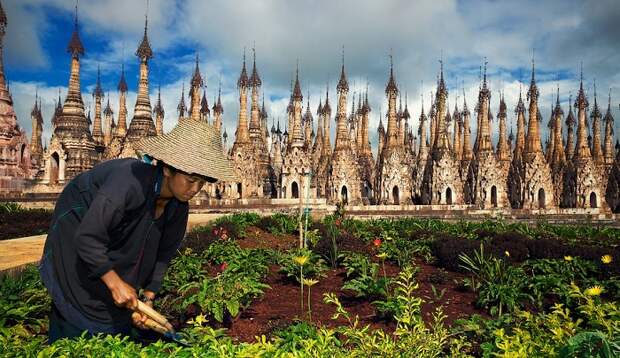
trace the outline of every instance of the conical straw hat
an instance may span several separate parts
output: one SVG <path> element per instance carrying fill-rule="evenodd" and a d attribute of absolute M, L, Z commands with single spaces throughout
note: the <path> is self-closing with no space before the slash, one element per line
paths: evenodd
<path fill-rule="evenodd" d="M 188 173 L 214 178 L 220 181 L 238 181 L 229 159 L 224 155 L 219 133 L 213 126 L 205 122 L 189 119 L 184 119 L 171 132 L 158 136 L 144 138 L 135 144 L 136 151 L 140 156 L 146 154 L 175 168 Z"/>

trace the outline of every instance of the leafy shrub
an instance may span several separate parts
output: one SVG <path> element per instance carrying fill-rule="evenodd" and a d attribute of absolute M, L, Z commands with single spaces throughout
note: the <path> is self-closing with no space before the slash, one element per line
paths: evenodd
<path fill-rule="evenodd" d="M 318 232 L 319 238 L 315 245 L 312 246 L 312 251 L 325 259 L 332 268 L 336 268 L 338 264 L 338 260 L 340 256 L 341 245 L 346 241 L 345 237 L 346 233 L 342 233 L 336 224 L 336 220 L 341 220 L 330 217 L 326 217 L 323 222 L 323 224 L 316 224 L 315 228 Z"/>
<path fill-rule="evenodd" d="M 461 266 L 472 274 L 470 282 L 472 288 L 478 292 L 478 299 L 477 304 L 482 307 L 489 309 L 492 315 L 501 315 L 505 311 L 511 312 L 518 308 L 523 300 L 530 298 L 523 290 L 525 283 L 525 273 L 520 267 L 510 266 L 506 264 L 503 260 L 495 257 L 485 256 L 483 245 L 481 243 L 479 249 L 471 256 L 464 254 L 460 254 Z"/>
<path fill-rule="evenodd" d="M 591 277 L 596 276 L 598 271 L 596 265 L 590 261 L 584 260 L 577 257 L 572 258 L 567 256 L 570 260 L 563 259 L 559 260 L 550 259 L 532 260 L 526 262 L 522 265 L 522 269 L 528 273 L 528 277 L 527 288 L 539 308 L 544 308 L 549 303 L 554 303 L 558 301 L 569 307 L 573 305 L 570 293 L 570 287 L 573 282 L 580 284 L 593 284 Z"/>
<path fill-rule="evenodd" d="M 218 322 L 223 322 L 226 315 L 234 318 L 239 314 L 240 310 L 250 304 L 253 299 L 262 295 L 264 290 L 271 287 L 262 283 L 255 278 L 248 275 L 236 273 L 227 273 L 225 272 L 214 278 L 205 278 L 196 282 L 191 282 L 179 288 L 179 292 L 183 295 L 182 307 L 185 308 L 192 304 L 197 304 L 203 312 L 210 315 Z"/>
<path fill-rule="evenodd" d="M 553 356 L 614 357 L 620 355 L 620 310 L 616 303 L 602 303 L 598 297 L 589 295 L 583 292 L 575 285 L 571 285 L 570 293 L 579 303 L 576 314 L 561 304 L 555 305 L 550 313 L 532 314 L 526 311 L 517 312 L 515 326 L 509 331 L 500 328 L 494 332 L 494 344 L 485 345 L 485 355 L 510 356 Z"/>
<path fill-rule="evenodd" d="M 371 268 L 375 264 L 378 268 L 378 265 L 371 262 L 367 256 L 363 254 L 352 252 L 345 252 L 341 254 L 342 260 L 342 265 L 345 269 L 347 278 L 355 278 L 357 277 L 371 275 Z"/>
<path fill-rule="evenodd" d="M 426 262 L 431 262 L 433 258 L 431 247 L 432 241 L 428 239 L 413 240 L 406 238 L 397 238 L 395 239 L 385 240 L 381 242 L 380 251 L 387 254 L 389 259 L 393 260 L 400 266 L 404 266 L 410 264 L 416 256 L 422 256 Z"/>
<path fill-rule="evenodd" d="M 0 335 L 13 331 L 40 333 L 45 329 L 46 323 L 46 317 L 50 309 L 51 304 L 51 300 L 41 282 L 37 268 L 33 264 L 24 270 L 19 277 L 14 278 L 9 276 L 0 277 Z"/>
<path fill-rule="evenodd" d="M 261 217 L 256 224 L 256 226 L 264 231 L 270 232 L 275 235 L 292 234 L 298 229 L 298 217 L 290 215 L 279 213 L 273 214 L 275 215 Z"/>
<path fill-rule="evenodd" d="M 203 259 L 189 248 L 187 248 L 174 258 L 171 262 L 162 282 L 162 288 L 167 291 L 171 291 L 188 283 L 202 279 L 205 275 L 202 268 Z"/>
<path fill-rule="evenodd" d="M 7 214 L 19 212 L 27 210 L 21 205 L 17 203 L 13 202 L 3 202 L 1 203 L 0 204 L 0 214 Z"/>
<path fill-rule="evenodd" d="M 380 300 L 388 296 L 391 279 L 383 276 L 379 276 L 379 265 L 373 262 L 369 268 L 369 274 L 359 276 L 347 281 L 342 287 L 343 290 L 353 290 L 358 298 L 366 298 L 371 301 Z"/>
<path fill-rule="evenodd" d="M 253 213 L 236 213 L 236 214 L 224 216 L 214 220 L 213 227 L 223 230 L 225 237 L 219 236 L 223 239 L 228 239 L 226 238 L 235 239 L 244 238 L 246 234 L 246 230 L 248 227 L 256 225 L 260 219 L 260 215 Z"/>

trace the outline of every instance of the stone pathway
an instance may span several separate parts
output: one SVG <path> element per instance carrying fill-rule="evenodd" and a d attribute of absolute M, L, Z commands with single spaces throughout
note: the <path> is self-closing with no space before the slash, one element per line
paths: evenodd
<path fill-rule="evenodd" d="M 47 235 L 39 235 L 29 237 L 7 240 L 0 240 L 0 275 L 16 273 L 25 265 L 38 263 L 42 254 L 45 241 Z M 187 230 L 190 231 L 193 227 L 203 225 L 221 216 L 226 215 L 225 213 L 214 213 L 202 214 L 199 213 L 195 214 L 190 214 L 188 219 Z"/>
<path fill-rule="evenodd" d="M 0 274 L 4 271 L 14 269 L 30 263 L 36 263 L 40 260 L 42 253 L 45 240 L 47 235 L 39 235 L 17 239 L 0 241 Z"/>

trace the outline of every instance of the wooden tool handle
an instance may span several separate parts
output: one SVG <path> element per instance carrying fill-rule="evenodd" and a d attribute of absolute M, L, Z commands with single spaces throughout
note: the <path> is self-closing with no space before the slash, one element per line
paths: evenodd
<path fill-rule="evenodd" d="M 145 315 L 160 325 L 166 328 L 167 331 L 174 331 L 172 326 L 165 317 L 151 307 L 139 300 L 138 301 L 137 311 Z"/>
<path fill-rule="evenodd" d="M 164 334 L 168 332 L 168 329 L 161 325 L 155 321 L 149 318 L 147 318 L 143 323 L 147 328 L 157 332 L 161 334 Z M 135 320 L 139 320 L 140 318 L 140 313 L 134 312 L 131 317 Z"/>

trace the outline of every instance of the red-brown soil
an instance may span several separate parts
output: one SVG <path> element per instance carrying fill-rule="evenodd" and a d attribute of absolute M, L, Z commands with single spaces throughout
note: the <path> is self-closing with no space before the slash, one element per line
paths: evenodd
<path fill-rule="evenodd" d="M 36 235 L 43 234 L 48 231 L 52 215 L 52 211 L 40 210 L 27 210 L 11 213 L 0 213 L 0 240 L 4 240 Z"/>
<path fill-rule="evenodd" d="M 266 290 L 264 296 L 256 301 L 236 318 L 224 324 L 233 340 L 248 342 L 254 341 L 256 336 L 264 335 L 268 336 L 276 330 L 284 328 L 297 321 L 310 319 L 307 312 L 307 287 L 304 287 L 304 311 L 301 310 L 300 285 L 288 279 L 278 272 L 279 266 L 272 265 L 264 282 L 272 288 Z M 422 307 L 422 314 L 425 321 L 430 324 L 436 308 L 441 306 L 446 317 L 444 324 L 451 325 L 457 318 L 464 318 L 476 313 L 484 316 L 488 316 L 485 312 L 474 307 L 476 296 L 473 292 L 464 292 L 458 288 L 458 282 L 465 276 L 461 274 L 442 270 L 435 266 L 424 263 L 422 259 L 417 259 L 416 264 L 420 269 L 416 277 L 419 284 L 417 293 L 425 302 Z M 311 289 L 312 322 L 318 325 L 332 327 L 349 324 L 345 318 L 331 319 L 336 307 L 323 302 L 323 294 L 332 292 L 336 293 L 342 304 L 352 317 L 358 316 L 361 326 L 369 325 L 375 329 L 381 329 L 387 332 L 393 332 L 396 326 L 395 322 L 376 318 L 374 306 L 368 300 L 356 298 L 354 292 L 341 289 L 345 279 L 344 269 L 340 268 L 335 270 L 330 270 Z M 253 227 L 248 229 L 245 238 L 236 241 L 242 248 L 267 248 L 285 250 L 297 247 L 298 237 L 291 235 L 275 236 Z M 399 273 L 399 267 L 386 261 L 385 268 L 387 276 L 393 277 Z M 437 297 L 443 289 L 442 298 Z M 438 294 L 433 294 L 432 285 Z M 217 274 L 215 267 L 212 274 Z M 366 250 L 372 252 L 369 246 Z"/>

